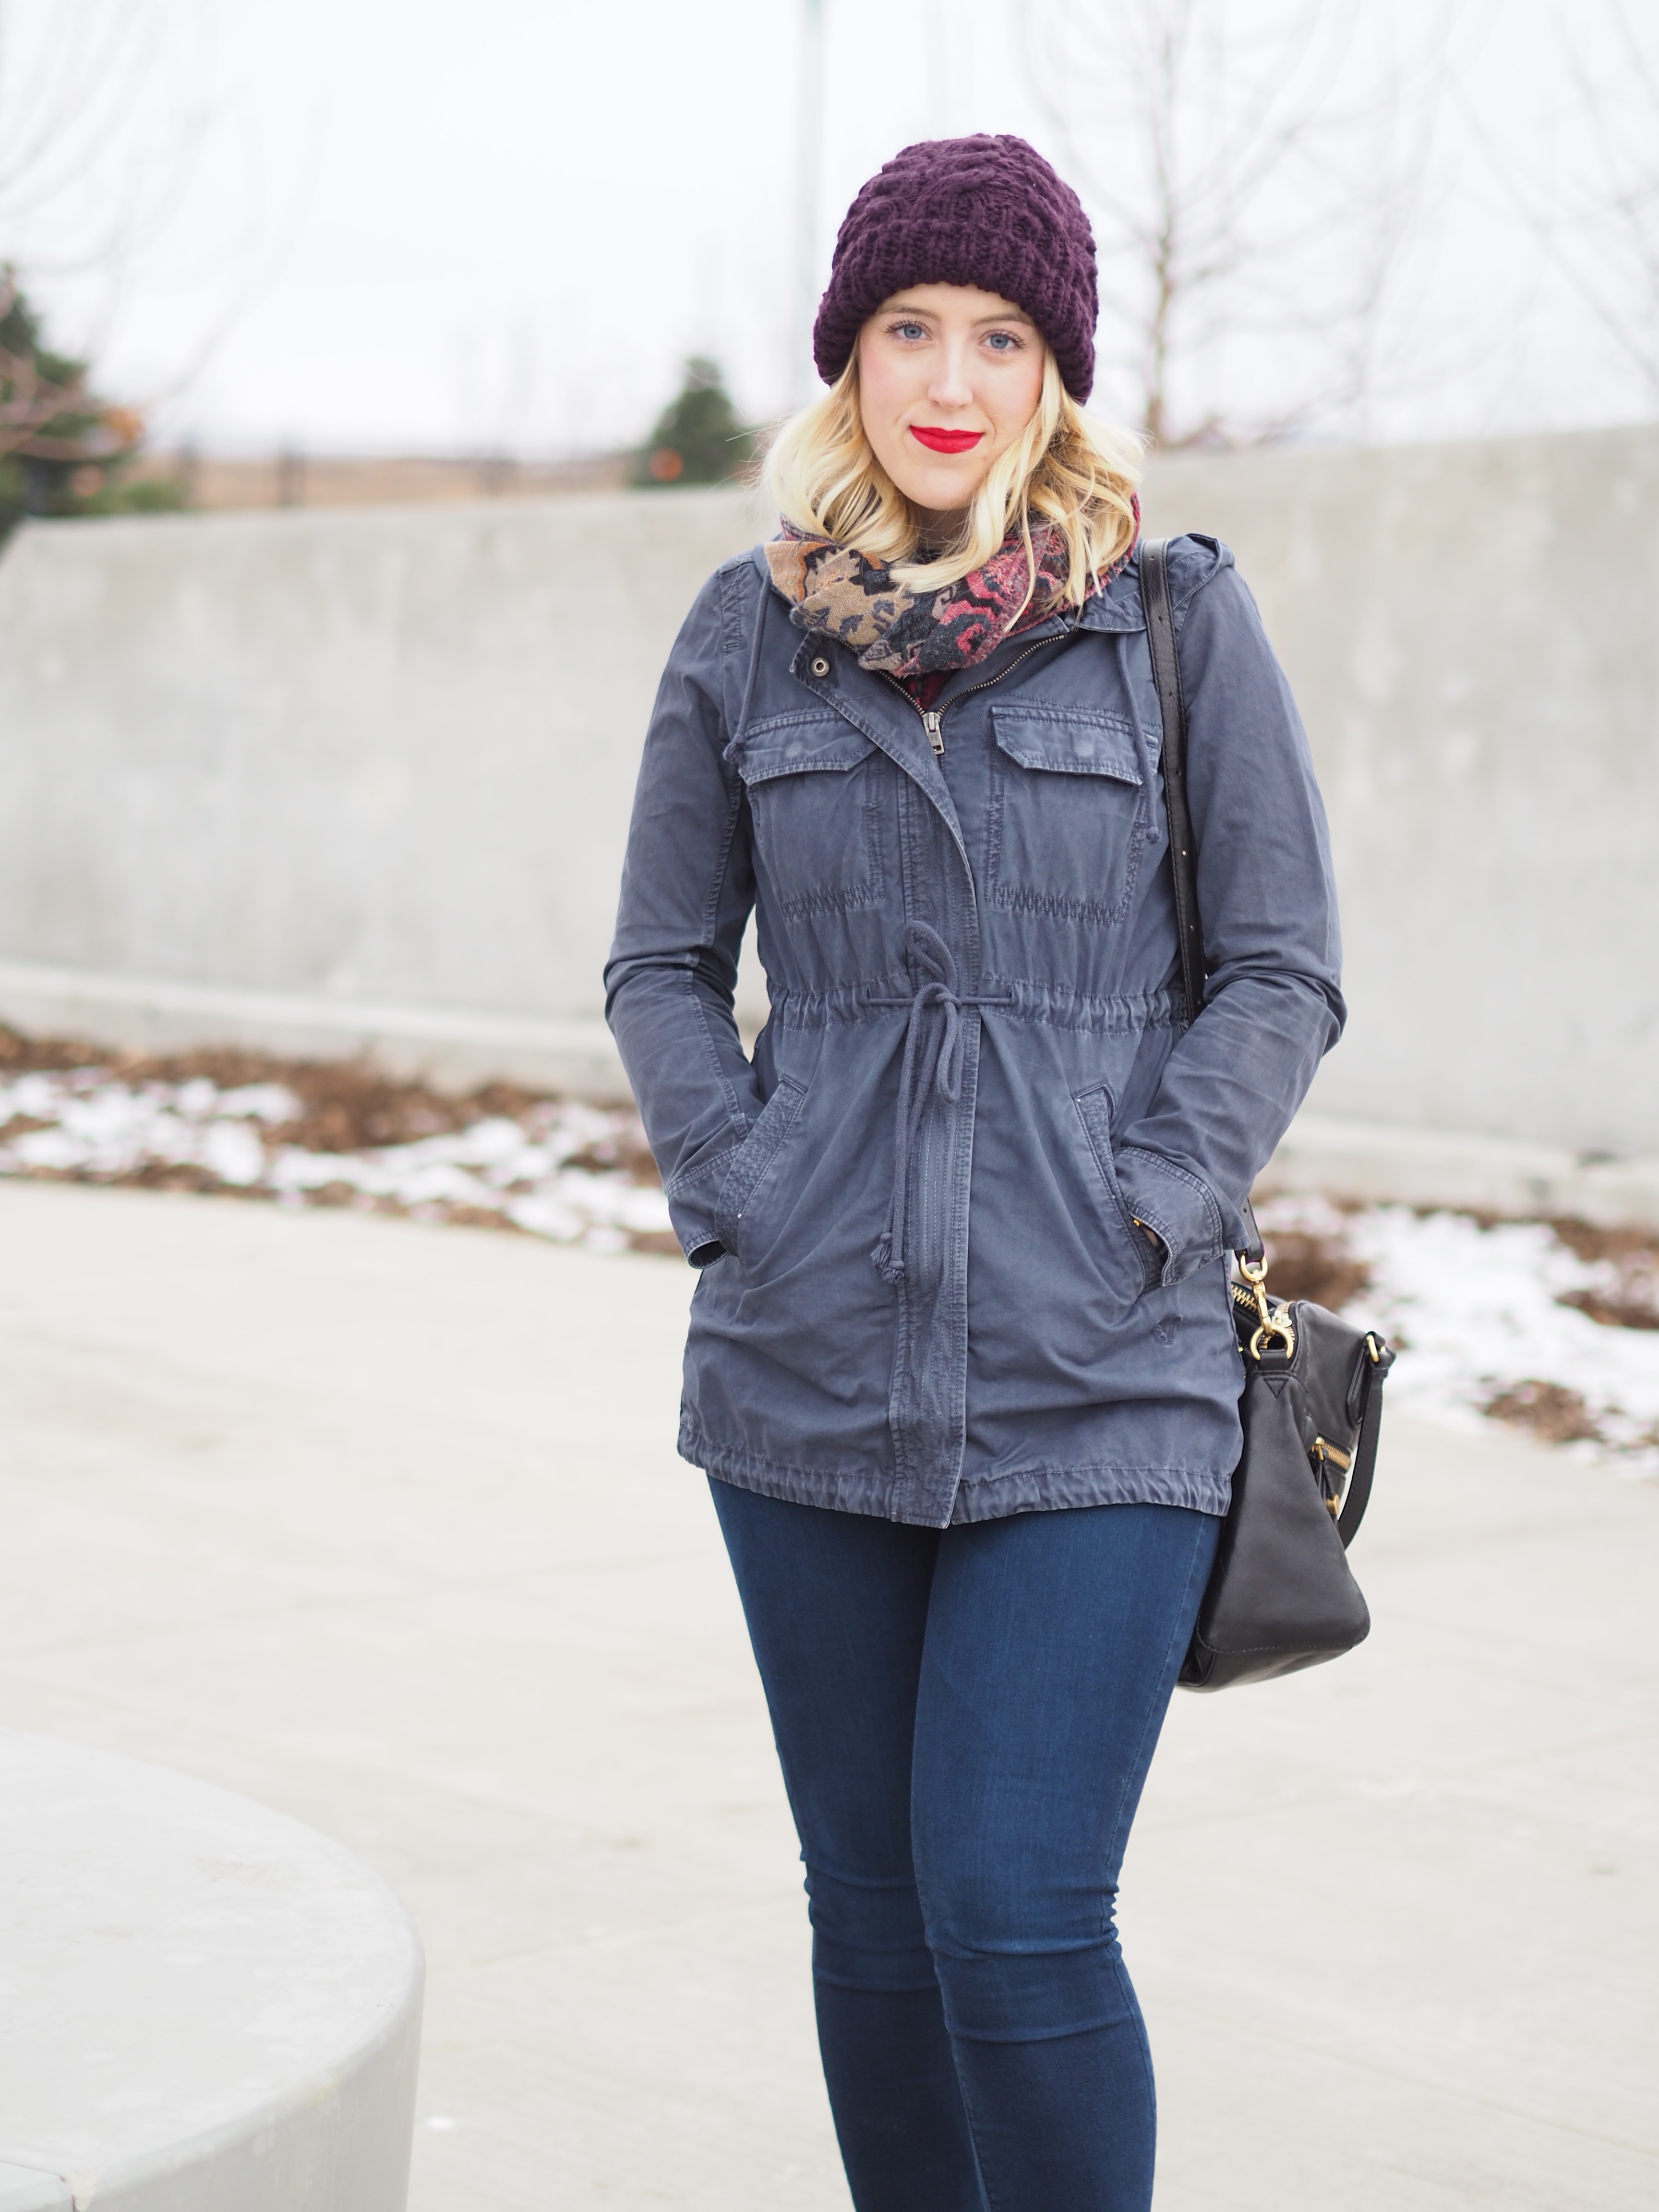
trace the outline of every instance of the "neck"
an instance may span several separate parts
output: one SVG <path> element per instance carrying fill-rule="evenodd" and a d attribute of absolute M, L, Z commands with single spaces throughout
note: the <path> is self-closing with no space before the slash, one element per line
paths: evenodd
<path fill-rule="evenodd" d="M 967 518 L 968 509 L 937 510 L 913 507 L 917 534 L 916 557 L 925 559 L 936 558 L 959 542 Z"/>

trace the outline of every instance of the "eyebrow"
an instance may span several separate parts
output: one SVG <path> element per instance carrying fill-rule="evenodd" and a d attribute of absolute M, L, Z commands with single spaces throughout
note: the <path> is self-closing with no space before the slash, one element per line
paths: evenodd
<path fill-rule="evenodd" d="M 972 327 L 983 327 L 988 325 L 1012 322 L 1017 322 L 1032 328 L 1036 327 L 1032 319 L 1016 307 L 1005 312 L 976 319 Z M 886 313 L 905 313 L 924 318 L 935 312 L 905 301 L 902 296 L 897 300 L 886 302 L 879 312 Z"/>

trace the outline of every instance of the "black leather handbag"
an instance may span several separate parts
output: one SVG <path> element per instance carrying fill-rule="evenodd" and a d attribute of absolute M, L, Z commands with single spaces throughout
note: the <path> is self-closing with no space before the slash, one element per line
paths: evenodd
<path fill-rule="evenodd" d="M 1265 1258 L 1247 1200 L 1241 1206 L 1253 1240 L 1237 1257 L 1239 1273 L 1231 1285 L 1242 1365 L 1243 1455 L 1232 1479 L 1231 1502 L 1179 1683 L 1194 1690 L 1214 1690 L 1297 1671 L 1351 1650 L 1370 1632 L 1370 1613 L 1345 1556 L 1370 1501 L 1380 1425 L 1382 1383 L 1395 1356 L 1376 1333 L 1361 1331 L 1310 1301 L 1276 1302 L 1268 1292 Z M 1163 766 L 1183 989 L 1189 1022 L 1202 1006 L 1205 975 L 1191 825 L 1186 792 L 1187 720 L 1168 581 L 1167 541 L 1153 539 L 1139 548 L 1139 576 L 1164 731 Z"/>

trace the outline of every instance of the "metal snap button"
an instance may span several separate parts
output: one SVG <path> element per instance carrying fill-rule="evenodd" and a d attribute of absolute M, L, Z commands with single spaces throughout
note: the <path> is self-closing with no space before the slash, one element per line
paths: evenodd
<path fill-rule="evenodd" d="M 815 678 L 823 678 L 830 673 L 830 665 L 828 658 L 821 655 L 813 659 L 811 664 L 811 672 Z"/>

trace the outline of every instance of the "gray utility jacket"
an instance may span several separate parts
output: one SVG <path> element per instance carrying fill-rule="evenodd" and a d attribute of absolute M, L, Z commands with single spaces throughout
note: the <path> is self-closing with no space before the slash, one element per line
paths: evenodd
<path fill-rule="evenodd" d="M 765 1494 L 928 1526 L 1132 1499 L 1224 1512 L 1239 1448 L 1240 1369 L 1226 1284 L 1240 1206 L 1341 1026 L 1338 935 L 1324 817 L 1297 710 L 1227 549 L 1192 536 L 1171 545 L 1170 578 L 1190 721 L 1188 777 L 1209 984 L 1190 1027 L 1182 998 L 1160 768 L 1160 726 L 1135 563 L 1078 612 L 1030 629 L 949 682 L 933 716 L 835 642 L 796 629 L 757 550 L 720 568 L 696 599 L 668 660 L 644 750 L 608 978 L 608 1012 L 697 1282 L 685 1362 L 680 1452 L 714 1475 Z M 732 1014 L 738 945 L 752 908 L 772 1009 L 750 1061 Z"/>

